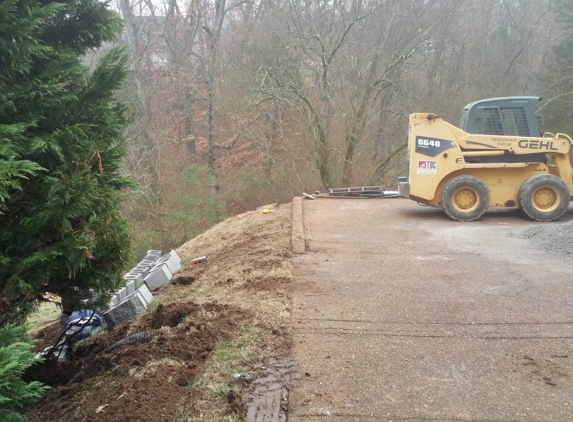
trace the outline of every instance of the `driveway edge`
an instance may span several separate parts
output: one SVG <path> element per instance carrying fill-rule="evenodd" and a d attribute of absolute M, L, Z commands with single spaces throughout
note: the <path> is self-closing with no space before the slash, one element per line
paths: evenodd
<path fill-rule="evenodd" d="M 293 197 L 293 207 L 292 230 L 292 248 L 294 253 L 301 254 L 305 252 L 305 244 L 303 220 L 303 208 L 302 197 Z"/>

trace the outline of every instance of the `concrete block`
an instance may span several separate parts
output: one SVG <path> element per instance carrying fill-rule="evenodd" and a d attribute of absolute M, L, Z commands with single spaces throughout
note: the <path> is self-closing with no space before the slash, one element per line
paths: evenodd
<path fill-rule="evenodd" d="M 146 266 L 138 265 L 135 267 L 131 269 L 133 270 L 130 270 L 130 273 L 138 273 L 142 274 L 142 278 L 146 278 L 144 277 L 147 276 L 151 270 L 152 266 Z"/>
<path fill-rule="evenodd" d="M 178 260 L 171 260 L 156 264 L 151 270 L 151 272 L 152 272 L 160 268 L 166 264 L 170 271 L 173 274 L 178 271 L 181 267 L 180 261 Z"/>
<path fill-rule="evenodd" d="M 173 257 L 174 256 L 178 258 L 178 257 L 175 251 L 173 250 L 171 250 L 171 251 L 163 255 L 158 258 L 158 261 L 164 261 Z"/>
<path fill-rule="evenodd" d="M 127 290 L 127 295 L 129 295 L 136 291 L 136 284 L 135 280 L 128 282 L 125 287 Z"/>
<path fill-rule="evenodd" d="M 158 257 L 162 255 L 162 251 L 160 250 L 148 250 L 146 254 L 149 255 L 151 255 L 158 256 Z"/>
<path fill-rule="evenodd" d="M 142 282 L 143 278 L 142 273 L 133 273 L 129 272 L 124 275 L 123 279 L 127 280 L 127 282 L 134 281 L 138 284 Z"/>
<path fill-rule="evenodd" d="M 147 308 L 147 303 L 142 294 L 138 291 L 136 291 L 127 297 L 116 306 L 108 311 L 103 316 L 109 328 L 112 329 L 126 322 L 133 317 Z"/>
<path fill-rule="evenodd" d="M 156 268 L 162 265 L 167 265 L 169 268 L 172 274 L 179 270 L 181 268 L 180 259 L 174 250 L 173 250 L 159 258 L 155 264 Z"/>
<path fill-rule="evenodd" d="M 144 283 L 143 285 L 138 288 L 137 291 L 139 291 L 141 295 L 144 299 L 146 301 L 147 305 L 153 300 L 153 296 L 150 291 Z"/>
<path fill-rule="evenodd" d="M 118 296 L 119 301 L 121 301 L 126 298 L 127 294 L 127 289 L 124 287 L 123 287 L 116 292 L 116 296 Z"/>
<path fill-rule="evenodd" d="M 119 297 L 115 295 L 113 296 L 112 296 L 108 305 L 109 308 L 113 308 L 115 306 L 119 303 Z"/>
<path fill-rule="evenodd" d="M 155 264 L 157 260 L 155 259 L 143 259 L 145 260 L 141 260 L 138 264 L 138 266 L 144 266 L 153 267 Z"/>
<path fill-rule="evenodd" d="M 171 280 L 172 274 L 167 265 L 163 265 L 152 272 L 150 272 L 148 276 L 143 279 L 145 283 L 150 290 L 157 288 L 163 285 L 167 281 Z"/>

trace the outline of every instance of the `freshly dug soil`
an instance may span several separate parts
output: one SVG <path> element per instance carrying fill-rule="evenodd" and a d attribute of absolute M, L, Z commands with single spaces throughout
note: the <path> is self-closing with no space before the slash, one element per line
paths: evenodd
<path fill-rule="evenodd" d="M 292 207 L 287 203 L 266 216 L 254 211 L 230 218 L 177 249 L 183 267 L 170 282 L 154 294 L 154 300 L 145 312 L 112 331 L 104 330 L 76 345 L 74 361 L 61 363 L 49 360 L 29 368 L 25 375 L 27 381 L 40 380 L 53 388 L 24 413 L 32 421 L 162 421 L 243 420 L 247 411 L 245 404 L 253 383 L 260 375 L 253 366 L 289 355 L 291 314 L 290 283 L 292 275 L 290 238 Z M 41 341 L 36 347 L 38 351 L 53 343 L 59 336 L 59 324 L 55 323 L 40 330 L 35 336 Z M 208 254 L 208 261 L 189 266 L 189 259 Z M 233 374 L 243 372 L 254 374 L 250 379 L 235 378 Z M 116 343 L 129 337 L 142 339 L 117 346 Z"/>
<path fill-rule="evenodd" d="M 145 343 L 137 342 L 119 347 L 107 354 L 102 351 L 128 335 L 129 323 L 106 336 L 97 336 L 89 345 L 91 350 L 83 350 L 84 356 L 70 362 L 57 363 L 51 360 L 28 369 L 25 380 L 38 380 L 55 387 L 38 402 L 38 419 L 59 420 L 108 421 L 173 420 L 177 415 L 177 407 L 171 405 L 191 399 L 192 391 L 188 386 L 195 376 L 202 371 L 205 362 L 219 338 L 232 338 L 237 324 L 248 322 L 249 316 L 247 312 L 224 305 L 213 303 L 201 306 L 191 302 L 182 302 L 165 306 L 159 305 L 150 322 L 150 328 L 158 329 L 157 334 Z M 101 406 L 106 406 L 98 413 L 94 412 Z M 184 316 L 186 321 L 181 325 Z"/>

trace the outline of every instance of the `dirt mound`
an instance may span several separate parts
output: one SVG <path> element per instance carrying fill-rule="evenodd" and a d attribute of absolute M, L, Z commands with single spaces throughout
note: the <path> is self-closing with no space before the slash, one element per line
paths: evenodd
<path fill-rule="evenodd" d="M 189 276 L 181 276 L 173 278 L 172 282 L 177 285 L 189 285 L 195 282 L 195 277 Z"/>
<path fill-rule="evenodd" d="M 173 280 L 154 294 L 154 299 L 147 311 L 112 331 L 104 330 L 76 345 L 74 361 L 62 363 L 50 361 L 30 368 L 26 374 L 26 380 L 40 380 L 53 387 L 26 414 L 33 421 L 58 420 L 90 422 L 99 421 L 242 420 L 246 413 L 246 402 L 251 386 L 260 374 L 254 367 L 255 363 L 286 355 L 290 350 L 289 330 L 291 305 L 289 293 L 290 271 L 290 233 L 292 209 L 287 205 L 268 215 L 253 212 L 234 217 L 221 223 L 176 251 L 182 260 L 183 267 Z M 195 265 L 188 264 L 190 258 L 209 254 L 209 260 Z M 51 330 L 45 329 L 41 339 L 45 345 L 50 342 Z M 242 373 L 250 373 L 252 378 L 234 377 Z"/>
<path fill-rule="evenodd" d="M 187 328 L 194 327 L 198 330 L 205 330 L 205 323 L 209 321 L 214 322 L 218 325 L 224 325 L 228 328 L 232 328 L 240 323 L 246 323 L 250 318 L 250 313 L 246 311 L 226 305 L 222 305 L 212 302 L 199 305 L 193 302 L 178 302 L 166 306 L 159 304 L 151 319 L 151 327 L 157 329 L 165 326 L 172 327 L 179 325 L 182 321 L 187 323 Z"/>
<path fill-rule="evenodd" d="M 130 326 L 126 325 L 107 335 L 97 336 L 82 349 L 84 356 L 73 361 L 60 363 L 51 360 L 31 368 L 26 375 L 27 380 L 39 380 L 53 387 L 66 386 L 51 391 L 44 396 L 39 404 L 44 416 L 51 420 L 57 420 L 64 415 L 74 421 L 73 414 L 83 408 L 94 409 L 105 406 L 99 413 L 91 415 L 85 421 L 170 420 L 176 417 L 178 408 L 160 404 L 189 400 L 193 392 L 187 387 L 196 375 L 202 371 L 206 360 L 218 341 L 223 338 L 232 338 L 237 324 L 249 322 L 250 315 L 246 312 L 228 305 L 220 305 L 214 302 L 200 305 L 189 301 L 167 305 L 159 304 L 156 311 L 150 319 L 150 328 L 157 328 L 156 334 L 143 343 L 139 341 L 120 346 L 108 353 L 103 352 L 116 342 L 127 336 Z M 107 376 L 105 381 L 97 379 L 103 375 Z"/>

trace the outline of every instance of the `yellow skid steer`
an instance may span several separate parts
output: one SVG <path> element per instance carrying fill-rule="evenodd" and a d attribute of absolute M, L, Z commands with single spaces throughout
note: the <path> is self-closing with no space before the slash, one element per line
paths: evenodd
<path fill-rule="evenodd" d="M 543 120 L 536 107 L 541 98 L 537 97 L 504 97 L 473 102 L 464 107 L 458 128 L 442 120 L 438 115 L 429 113 L 414 113 L 409 117 L 407 176 L 399 178 L 399 195 L 423 204 L 443 208 L 448 216 L 458 221 L 472 221 L 481 217 L 488 208 L 507 209 L 522 209 L 527 216 L 536 221 L 550 221 L 558 219 L 567 211 L 573 186 L 572 170 L 569 159 L 570 137 L 562 133 L 554 134 L 543 131 Z"/>

